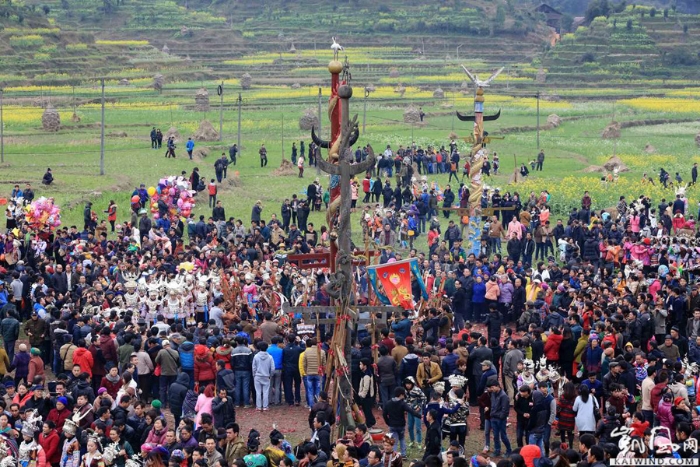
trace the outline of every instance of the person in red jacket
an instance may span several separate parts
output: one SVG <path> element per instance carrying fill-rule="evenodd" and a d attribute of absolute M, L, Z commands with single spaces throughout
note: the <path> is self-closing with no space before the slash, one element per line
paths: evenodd
<path fill-rule="evenodd" d="M 557 364 L 559 360 L 559 351 L 561 343 L 563 339 L 561 332 L 561 330 L 555 327 L 552 331 L 548 337 L 544 347 L 544 353 L 546 357 L 548 364 Z"/>
<path fill-rule="evenodd" d="M 54 428 L 61 433 L 66 419 L 72 415 L 72 412 L 67 408 L 68 402 L 67 397 L 59 396 L 56 400 L 56 407 L 50 410 L 47 419 L 47 421 L 53 422 Z"/>
<path fill-rule="evenodd" d="M 216 376 L 214 360 L 206 345 L 197 344 L 194 351 L 195 356 L 194 363 L 195 381 L 199 383 L 201 388 L 209 384 L 214 382 Z"/>
<path fill-rule="evenodd" d="M 123 384 L 121 377 L 119 375 L 118 368 L 111 362 L 107 364 L 108 372 L 106 376 L 102 378 L 100 386 L 105 388 L 112 398 L 116 398 L 118 392 L 121 388 Z"/>
<path fill-rule="evenodd" d="M 73 356 L 73 361 L 74 365 L 80 365 L 81 371 L 89 374 L 92 379 L 93 373 L 94 359 L 92 354 L 86 347 L 85 341 L 81 339 L 78 342 L 78 348 L 74 351 Z"/>
<path fill-rule="evenodd" d="M 61 458 L 61 450 L 59 446 L 60 442 L 59 436 L 56 430 L 56 425 L 51 420 L 47 420 L 43 424 L 42 432 L 39 436 L 38 442 L 44 451 L 45 453 L 47 463 L 54 467 L 59 465 Z"/>

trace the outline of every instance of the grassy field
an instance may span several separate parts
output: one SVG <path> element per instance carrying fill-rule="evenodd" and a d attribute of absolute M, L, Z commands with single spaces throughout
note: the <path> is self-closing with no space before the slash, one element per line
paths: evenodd
<path fill-rule="evenodd" d="M 314 168 L 308 168 L 304 179 L 271 176 L 285 154 L 289 159 L 292 141 L 310 141 L 309 132 L 299 130 L 298 119 L 306 109 L 318 109 L 317 88 L 292 89 L 284 86 L 264 86 L 242 92 L 234 79 L 226 84 L 223 142 L 197 142 L 197 148 L 207 148 L 210 156 L 189 161 L 184 151 L 184 141 L 195 132 L 201 120 L 209 119 L 218 130 L 218 99 L 214 82 L 189 83 L 168 88 L 161 94 L 134 86 L 124 87 L 114 84 L 107 87 L 105 176 L 99 176 L 100 132 L 99 90 L 92 87 L 77 87 L 75 101 L 65 88 L 45 88 L 42 94 L 60 110 L 63 128 L 55 134 L 41 130 L 41 108 L 26 104 L 43 96 L 32 87 L 6 89 L 4 116 L 5 162 L 0 173 L 0 182 L 8 195 L 15 182 L 33 181 L 38 195 L 53 196 L 62 207 L 64 223 L 81 225 L 83 201 L 91 199 L 99 212 L 113 199 L 120 205 L 119 221 L 127 219 L 129 194 L 138 184 L 155 185 L 161 177 L 190 171 L 196 165 L 207 179 L 214 176 L 213 159 L 237 140 L 237 92 L 243 93 L 241 130 L 243 150 L 238 165 L 228 171 L 240 174 L 241 186 L 222 185 L 220 196 L 228 215 L 249 221 L 251 207 L 258 198 L 264 202 L 266 217 L 278 210 L 283 198 L 302 193 L 316 175 Z M 515 166 L 533 159 L 537 153 L 536 122 L 536 98 L 505 89 L 501 81 L 486 93 L 486 114 L 502 109 L 502 117 L 485 128 L 493 135 L 502 134 L 506 139 L 495 140 L 489 148 L 501 156 L 501 174 L 486 180 L 487 184 L 528 197 L 529 191 L 549 190 L 555 210 L 560 213 L 577 204 L 584 189 L 591 191 L 596 209 L 613 206 L 620 194 L 636 198 L 640 193 L 639 181 L 643 172 L 656 173 L 660 167 L 689 179 L 692 162 L 700 160 L 694 140 L 698 123 L 685 121 L 697 117 L 700 106 L 697 89 L 670 90 L 667 96 L 612 99 L 592 96 L 587 100 L 540 101 L 540 120 L 543 127 L 550 113 L 564 118 L 560 127 L 540 132 L 540 147 L 546 152 L 545 171 L 533 173 L 529 180 L 515 187 L 506 183 Z M 454 110 L 469 112 L 472 105 L 470 93 L 448 92 L 443 100 L 431 97 L 432 93 L 411 88 L 401 97 L 389 89 L 381 88 L 367 100 L 366 129 L 359 143 L 370 142 L 377 151 L 414 142 L 422 146 L 448 144 L 451 131 L 462 137 L 471 133 L 471 126 L 454 118 Z M 164 151 L 151 151 L 148 135 L 152 125 L 165 131 L 174 126 L 182 135 L 176 160 L 163 158 Z M 631 171 L 622 174 L 617 187 L 604 187 L 600 180 L 602 174 L 582 172 L 591 165 L 601 165 L 613 154 L 619 155 Z M 626 128 L 619 140 L 603 140 L 600 134 L 613 117 L 618 121 L 667 120 L 667 124 Z M 209 90 L 212 107 L 207 113 L 193 111 L 194 93 L 202 84 Z M 403 112 L 408 105 L 422 106 L 427 115 L 425 125 L 403 123 Z M 38 184 L 46 167 L 52 167 L 57 183 L 47 189 Z M 268 149 L 269 167 L 260 169 L 257 151 L 263 142 Z M 351 113 L 358 113 L 362 122 L 363 97 L 352 99 Z M 204 198 L 195 208 L 195 214 L 210 214 Z M 448 175 L 430 175 L 443 189 Z M 649 187 L 655 199 L 673 194 Z M 310 221 L 323 224 L 323 213 L 313 213 Z M 460 152 L 467 155 L 468 145 L 460 140 Z M 80 122 L 72 123 L 73 103 Z M 653 154 L 644 150 L 647 144 L 654 147 Z M 327 178 L 320 174 L 322 185 L 327 186 Z M 691 187 L 690 195 L 693 202 L 696 194 Z M 125 132 L 127 137 L 113 136 Z"/>

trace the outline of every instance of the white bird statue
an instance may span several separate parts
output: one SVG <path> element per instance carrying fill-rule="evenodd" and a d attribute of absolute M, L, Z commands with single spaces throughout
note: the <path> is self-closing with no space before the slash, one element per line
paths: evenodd
<path fill-rule="evenodd" d="M 334 59 L 336 59 L 337 60 L 339 52 L 345 49 L 342 46 L 336 42 L 336 37 L 332 37 L 332 44 L 330 48 L 333 50 L 334 55 Z"/>
<path fill-rule="evenodd" d="M 498 70 L 493 74 L 485 81 L 481 81 L 476 73 L 472 74 L 466 67 L 462 65 L 463 69 L 470 79 L 475 85 L 477 87 L 488 87 L 491 82 L 504 70 L 504 66 Z"/>

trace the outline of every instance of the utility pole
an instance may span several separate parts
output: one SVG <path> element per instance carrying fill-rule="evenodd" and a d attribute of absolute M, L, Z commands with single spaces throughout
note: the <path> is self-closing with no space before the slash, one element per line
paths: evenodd
<path fill-rule="evenodd" d="M 104 161 L 105 153 L 105 82 L 104 78 L 101 78 L 101 136 L 100 159 L 100 175 L 105 175 Z"/>
<path fill-rule="evenodd" d="M 239 91 L 238 100 L 238 122 L 237 141 L 237 145 L 239 153 L 241 152 L 241 113 L 242 97 L 240 92 Z"/>
<path fill-rule="evenodd" d="M 0 88 L 0 162 L 4 164 L 4 131 L 3 110 L 3 95 L 4 91 Z"/>
<path fill-rule="evenodd" d="M 537 97 L 537 149 L 539 152 L 540 146 L 540 93 L 541 92 L 537 91 L 537 95 L 534 97 Z"/>
<path fill-rule="evenodd" d="M 319 135 L 321 134 L 322 126 L 322 90 L 320 86 L 318 89 L 318 121 Z"/>
<path fill-rule="evenodd" d="M 365 133 L 366 121 L 367 100 L 369 96 L 370 92 L 366 87 L 365 89 L 363 106 L 364 104 L 363 115 L 362 132 Z"/>
<path fill-rule="evenodd" d="M 284 153 L 284 115 L 282 112 L 281 119 L 281 126 L 282 124 L 281 133 L 281 137 L 282 155 L 282 160 L 286 159 L 285 158 Z"/>
<path fill-rule="evenodd" d="M 219 124 L 220 129 L 219 132 L 219 141 L 222 141 L 223 133 L 223 104 L 224 86 L 224 82 L 222 81 L 220 86 L 219 86 L 217 90 L 220 97 L 220 110 L 219 114 L 220 119 Z"/>

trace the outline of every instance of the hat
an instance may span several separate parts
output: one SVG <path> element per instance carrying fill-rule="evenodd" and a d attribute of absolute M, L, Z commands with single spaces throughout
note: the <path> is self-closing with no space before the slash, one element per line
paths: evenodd
<path fill-rule="evenodd" d="M 41 355 L 41 351 L 38 348 L 32 347 L 30 351 L 31 354 L 34 355 Z"/>
<path fill-rule="evenodd" d="M 665 335 L 665 339 L 669 339 L 671 340 L 673 339 L 671 335 L 670 334 L 666 334 L 668 335 Z"/>
<path fill-rule="evenodd" d="M 67 398 L 63 396 L 61 396 L 56 399 L 57 404 L 58 402 L 62 403 L 65 406 L 69 405 L 68 404 Z"/>
<path fill-rule="evenodd" d="M 679 330 L 678 326 L 672 326 L 671 329 L 672 331 L 676 330 L 674 331 L 679 332 Z"/>
<path fill-rule="evenodd" d="M 174 449 L 170 456 L 171 461 L 172 460 L 183 461 L 186 457 L 182 450 L 178 449 Z"/>
<path fill-rule="evenodd" d="M 162 407 L 162 404 L 160 400 L 156 399 L 155 399 L 151 402 L 151 406 L 154 408 L 158 409 Z"/>
<path fill-rule="evenodd" d="M 408 336 L 407 338 L 406 336 L 405 343 L 407 345 L 412 345 L 414 344 L 414 340 L 412 336 Z"/>
<path fill-rule="evenodd" d="M 31 316 L 38 316 L 38 312 L 35 310 L 31 312 Z"/>
<path fill-rule="evenodd" d="M 616 367 L 620 365 L 620 363 L 616 361 L 611 361 L 609 364 L 609 368 L 611 368 Z"/>
<path fill-rule="evenodd" d="M 649 238 L 645 238 L 644 237 L 643 242 L 645 245 L 650 245 L 651 242 Z"/>
<path fill-rule="evenodd" d="M 675 398 L 673 402 L 674 402 L 674 406 L 678 406 L 679 405 L 684 401 L 683 397 L 678 396 L 678 397 Z"/>
<path fill-rule="evenodd" d="M 170 344 L 170 342 L 166 339 L 165 339 L 162 341 L 162 345 L 163 347 L 171 345 Z"/>
<path fill-rule="evenodd" d="M 15 383 L 13 381 L 9 381 L 5 383 L 4 382 L 4 387 L 7 388 L 15 387 Z"/>
<path fill-rule="evenodd" d="M 542 281 L 538 278 L 537 278 L 532 281 L 535 283 L 541 283 Z"/>
<path fill-rule="evenodd" d="M 104 387 L 100 387 L 98 390 L 98 395 L 101 395 L 107 392 L 107 389 Z"/>

